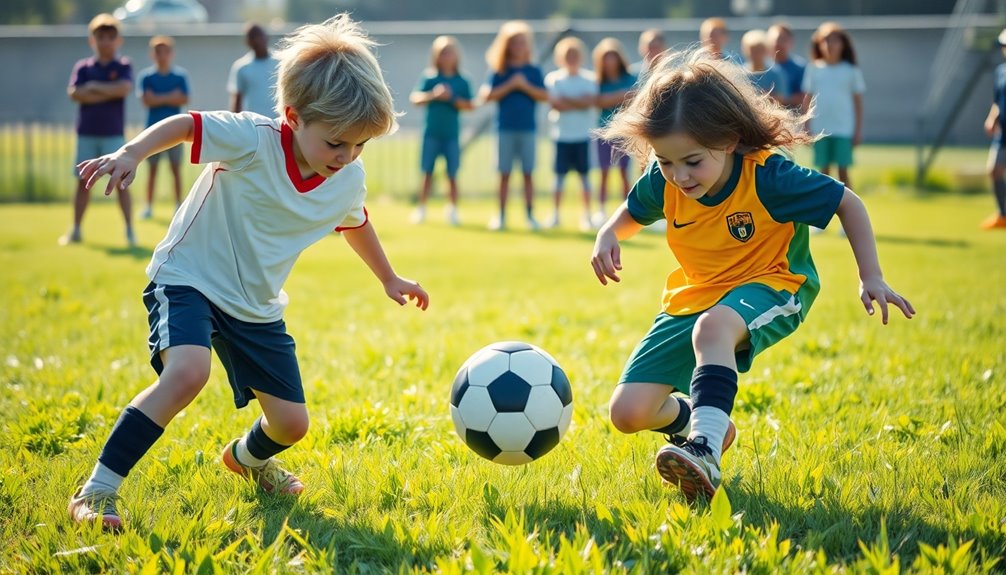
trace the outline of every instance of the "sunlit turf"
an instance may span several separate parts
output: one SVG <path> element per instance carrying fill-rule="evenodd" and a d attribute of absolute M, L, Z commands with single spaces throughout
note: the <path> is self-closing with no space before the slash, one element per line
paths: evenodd
<path fill-rule="evenodd" d="M 176 419 L 123 485 L 128 528 L 117 536 L 70 524 L 64 507 L 74 488 L 86 477 L 120 408 L 154 377 L 147 363 L 143 269 L 168 220 L 140 223 L 141 249 L 126 249 L 115 204 L 100 201 L 87 216 L 84 245 L 61 248 L 54 242 L 70 218 L 69 206 L 4 205 L 0 214 L 0 443 L 0 572 L 139 572 L 260 573 L 425 571 L 460 572 L 834 572 L 1001 572 L 1006 540 L 1006 233 L 979 232 L 976 225 L 992 206 L 990 197 L 868 194 L 887 280 L 912 301 L 920 314 L 910 322 L 896 315 L 887 327 L 861 309 L 853 256 L 834 228 L 811 241 L 824 288 L 801 331 L 757 359 L 753 372 L 743 375 L 734 415 L 741 435 L 724 460 L 725 497 L 693 508 L 659 482 L 651 461 L 661 439 L 655 434 L 621 435 L 606 420 L 606 403 L 624 360 L 656 314 L 663 277 L 675 264 L 659 236 L 646 234 L 625 244 L 623 283 L 601 288 L 587 265 L 593 238 L 569 228 L 535 234 L 525 232 L 518 205 L 511 206 L 512 231 L 496 235 L 483 229 L 493 207 L 482 199 L 462 206 L 463 228 L 447 228 L 436 203 L 425 226 L 408 225 L 409 205 L 375 197 L 369 211 L 399 274 L 420 280 L 433 299 L 428 312 L 398 308 L 337 235 L 305 252 L 286 287 L 292 299 L 286 318 L 297 343 L 313 424 L 309 436 L 282 457 L 309 486 L 297 502 L 262 496 L 219 465 L 218 452 L 257 417 L 256 405 L 235 412 L 222 368 L 217 362 L 204 393 Z M 452 432 L 447 396 L 455 371 L 468 355 L 492 340 L 523 339 L 542 346 L 560 361 L 573 383 L 575 411 L 571 430 L 555 450 L 537 463 L 513 469 L 488 463 L 469 451 Z M 566 225 L 576 223 L 572 200 Z"/>

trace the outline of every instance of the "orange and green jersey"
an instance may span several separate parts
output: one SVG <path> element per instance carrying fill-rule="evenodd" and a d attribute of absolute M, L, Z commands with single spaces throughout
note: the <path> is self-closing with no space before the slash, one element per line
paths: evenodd
<path fill-rule="evenodd" d="M 810 253 L 808 225 L 825 228 L 839 206 L 845 187 L 832 178 L 798 165 L 773 151 L 757 151 L 745 155 L 734 154 L 732 172 L 723 189 L 714 196 L 694 200 L 686 198 L 677 186 L 665 180 L 656 161 L 636 182 L 627 199 L 628 212 L 638 223 L 648 225 L 662 218 L 667 220 L 667 242 L 680 266 L 667 277 L 662 301 L 664 311 L 672 316 L 694 314 L 712 307 L 729 291 L 740 285 L 758 283 L 797 295 L 802 303 L 802 318 L 820 289 L 820 281 Z"/>

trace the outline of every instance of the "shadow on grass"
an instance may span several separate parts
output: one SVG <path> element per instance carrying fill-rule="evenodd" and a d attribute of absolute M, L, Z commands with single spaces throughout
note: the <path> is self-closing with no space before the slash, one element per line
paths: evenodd
<path fill-rule="evenodd" d="M 964 530 L 952 531 L 943 526 L 934 524 L 921 515 L 918 510 L 899 503 L 889 507 L 870 504 L 853 510 L 836 499 L 840 495 L 826 493 L 813 499 L 811 503 L 799 504 L 794 501 L 801 499 L 797 494 L 776 493 L 766 494 L 751 482 L 741 480 L 726 486 L 734 511 L 743 511 L 743 525 L 766 529 L 774 522 L 779 525 L 779 539 L 789 539 L 802 549 L 813 551 L 820 549 L 826 553 L 829 563 L 854 561 L 862 556 L 859 541 L 871 547 L 876 543 L 881 532 L 881 521 L 885 523 L 891 553 L 900 556 L 902 566 L 910 566 L 920 552 L 919 543 L 935 546 L 948 543 L 951 538 L 960 542 L 974 538 L 977 548 L 995 554 L 1000 547 L 993 538 Z"/>
<path fill-rule="evenodd" d="M 964 249 L 970 247 L 970 243 L 963 240 L 959 240 L 943 238 L 934 238 L 914 237 L 883 235 L 877 235 L 876 239 L 878 243 L 884 243 L 910 245 L 916 245 L 932 247 L 953 248 Z"/>
<path fill-rule="evenodd" d="M 313 502 L 299 501 L 295 498 L 278 498 L 259 493 L 257 505 L 253 514 L 263 522 L 262 546 L 271 545 L 280 535 L 284 522 L 292 529 L 303 535 L 313 548 L 332 550 L 337 560 L 332 566 L 333 572 L 372 572 L 379 573 L 400 571 L 401 566 L 432 568 L 437 557 L 450 555 L 452 551 L 449 547 L 429 541 L 402 543 L 391 528 L 381 529 L 358 519 L 337 519 L 329 516 Z"/>
<path fill-rule="evenodd" d="M 113 245 L 91 244 L 87 246 L 97 251 L 102 251 L 107 255 L 114 257 L 129 257 L 135 260 L 146 260 L 150 259 L 153 253 L 153 249 L 143 246 L 139 246 L 131 247 L 123 245 Z"/>

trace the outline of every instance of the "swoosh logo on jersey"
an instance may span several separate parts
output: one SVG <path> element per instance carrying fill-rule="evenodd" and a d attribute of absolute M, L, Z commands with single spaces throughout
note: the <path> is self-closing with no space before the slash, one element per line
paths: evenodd
<path fill-rule="evenodd" d="M 756 311 L 756 309 L 742 298 L 739 301 L 740 304 L 749 308 Z"/>
<path fill-rule="evenodd" d="M 678 224 L 675 218 L 672 222 L 673 227 L 677 229 L 683 228 L 690 225 L 691 225 L 697 222 L 693 221 L 680 224 Z"/>

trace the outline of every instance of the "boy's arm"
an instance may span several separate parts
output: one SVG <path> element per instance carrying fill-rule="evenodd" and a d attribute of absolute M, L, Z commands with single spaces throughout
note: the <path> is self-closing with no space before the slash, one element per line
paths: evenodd
<path fill-rule="evenodd" d="M 433 96 L 432 91 L 424 91 L 416 90 L 410 93 L 410 102 L 415 105 L 425 105 L 434 100 Z"/>
<path fill-rule="evenodd" d="M 875 239 L 869 217 L 864 204 L 854 192 L 846 188 L 836 213 L 846 233 L 857 263 L 861 283 L 860 296 L 866 310 L 872 316 L 874 312 L 872 301 L 876 300 L 881 309 L 883 323 L 888 324 L 888 303 L 896 305 L 909 320 L 916 313 L 909 301 L 896 293 L 885 283 L 879 262 Z"/>
<path fill-rule="evenodd" d="M 516 74 L 506 81 L 494 87 L 487 84 L 483 86 L 480 92 L 480 99 L 485 102 L 494 101 L 498 101 L 516 89 Z"/>
<path fill-rule="evenodd" d="M 549 101 L 549 93 L 547 89 L 533 85 L 529 82 L 525 82 L 520 88 L 524 92 L 533 99 L 537 101 Z"/>
<path fill-rule="evenodd" d="M 240 113 L 242 110 L 242 96 L 239 92 L 235 92 L 231 94 L 230 103 L 230 111 L 234 113 Z"/>
<path fill-rule="evenodd" d="M 367 221 L 360 227 L 348 229 L 342 231 L 343 236 L 352 249 L 368 266 L 384 287 L 387 295 L 402 306 L 407 303 L 406 296 L 410 300 L 415 300 L 418 307 L 424 310 L 429 306 L 429 296 L 417 282 L 399 277 L 394 271 L 381 245 L 375 230 L 371 223 Z"/>
<path fill-rule="evenodd" d="M 1000 111 L 997 104 L 993 102 L 988 115 L 984 123 L 984 127 L 986 134 L 990 137 L 995 136 L 996 128 L 999 121 Z"/>
<path fill-rule="evenodd" d="M 620 258 L 620 241 L 630 238 L 639 232 L 644 227 L 633 218 L 629 211 L 627 202 L 623 202 L 615 212 L 601 228 L 597 234 L 591 260 L 591 264 L 597 278 L 603 285 L 607 285 L 609 278 L 617 283 L 621 280 L 617 273 L 622 269 Z"/>
<path fill-rule="evenodd" d="M 109 181 L 105 190 L 105 195 L 110 195 L 113 189 L 125 189 L 133 181 L 138 164 L 154 153 L 168 149 L 182 142 L 192 142 L 194 137 L 194 120 L 190 114 L 178 114 L 165 119 L 147 128 L 114 153 L 80 163 L 77 167 L 80 177 L 85 183 L 86 189 L 90 189 L 102 176 L 109 174 Z"/>
<path fill-rule="evenodd" d="M 95 93 L 103 96 L 105 100 L 117 99 L 126 97 L 132 90 L 132 81 L 123 79 L 109 82 L 95 81 L 87 82 L 84 86 L 88 88 Z"/>
<path fill-rule="evenodd" d="M 103 102 L 108 100 L 108 98 L 99 94 L 89 86 L 86 84 L 76 86 L 68 86 L 68 95 L 72 101 L 82 104 L 94 104 Z"/>
<path fill-rule="evenodd" d="M 454 106 L 459 110 L 474 110 L 475 106 L 473 101 L 469 99 L 455 98 L 453 102 Z"/>

